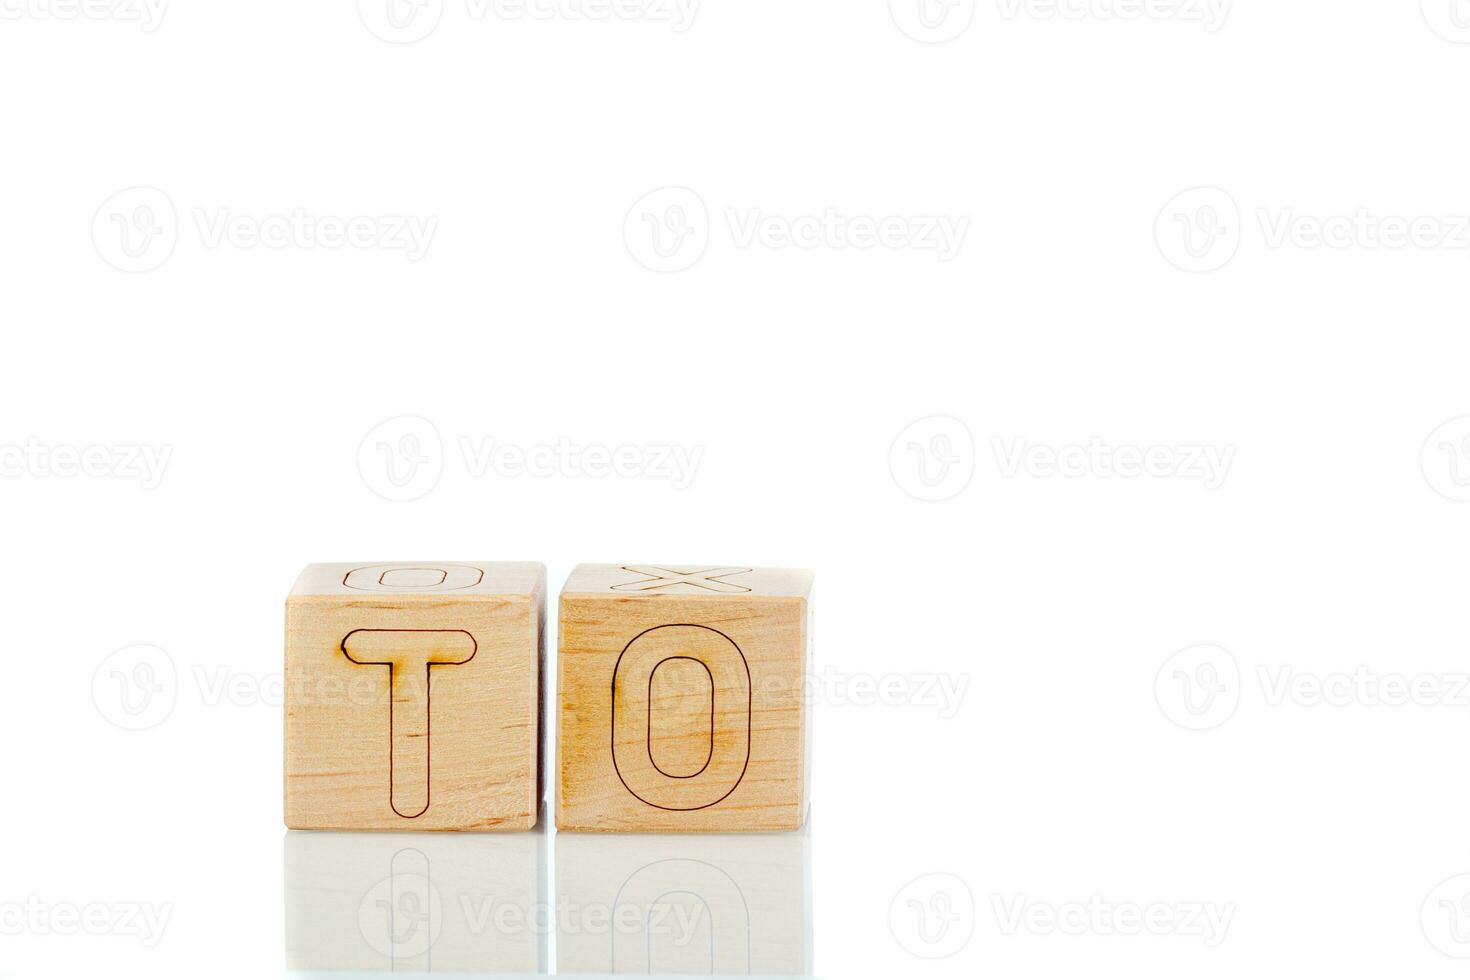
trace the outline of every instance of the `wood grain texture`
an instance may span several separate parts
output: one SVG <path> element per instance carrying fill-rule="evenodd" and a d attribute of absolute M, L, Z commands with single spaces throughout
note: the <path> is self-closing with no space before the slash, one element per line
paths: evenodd
<path fill-rule="evenodd" d="M 304 570 L 286 603 L 285 817 L 288 828 L 319 830 L 526 830 L 536 825 L 541 797 L 541 679 L 544 669 L 545 569 L 536 563 L 313 564 Z"/>
<path fill-rule="evenodd" d="M 558 686 L 557 827 L 563 830 L 689 832 L 787 831 L 802 827 L 808 807 L 808 716 L 804 693 L 809 658 L 811 573 L 802 571 L 731 566 L 582 565 L 569 578 L 560 596 Z"/>

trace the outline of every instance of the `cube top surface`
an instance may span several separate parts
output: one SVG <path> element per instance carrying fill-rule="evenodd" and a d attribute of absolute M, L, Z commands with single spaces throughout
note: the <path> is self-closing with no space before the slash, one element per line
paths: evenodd
<path fill-rule="evenodd" d="M 568 578 L 562 590 L 562 596 L 631 597 L 644 596 L 649 597 L 670 596 L 712 598 L 756 597 L 761 598 L 807 598 L 811 592 L 813 577 L 811 571 L 796 569 L 754 568 L 746 565 L 702 563 L 638 563 L 623 564 L 584 564 L 577 566 Z"/>
<path fill-rule="evenodd" d="M 325 563 L 308 565 L 300 574 L 290 594 L 291 599 L 330 597 L 337 598 L 380 599 L 385 596 L 400 598 L 427 596 L 435 599 L 485 597 L 532 596 L 544 588 L 545 567 L 539 563 L 402 561 L 387 563 Z"/>

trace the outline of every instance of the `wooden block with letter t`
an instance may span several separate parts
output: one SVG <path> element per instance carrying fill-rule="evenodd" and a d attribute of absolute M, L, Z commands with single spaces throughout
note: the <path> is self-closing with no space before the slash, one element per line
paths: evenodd
<path fill-rule="evenodd" d="M 541 679 L 544 666 L 545 570 L 540 564 L 412 562 L 380 565 L 322 564 L 306 567 L 286 602 L 285 815 L 289 828 L 315 830 L 527 830 L 537 823 L 540 797 Z"/>
<path fill-rule="evenodd" d="M 805 821 L 808 795 L 808 709 L 805 696 L 810 637 L 810 572 L 733 566 L 579 565 L 561 592 L 559 623 L 557 825 L 562 830 L 688 832 L 785 831 L 799 829 Z"/>

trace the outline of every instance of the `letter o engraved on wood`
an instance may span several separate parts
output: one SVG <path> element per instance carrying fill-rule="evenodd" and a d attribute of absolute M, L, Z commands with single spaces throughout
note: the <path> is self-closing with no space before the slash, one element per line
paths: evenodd
<path fill-rule="evenodd" d="M 623 785 L 637 798 L 652 807 L 673 811 L 693 811 L 717 805 L 733 792 L 745 774 L 751 752 L 752 686 L 748 663 L 738 645 L 718 630 L 696 624 L 658 626 L 638 635 L 624 648 L 617 662 L 612 680 L 611 743 L 614 767 Z"/>
<path fill-rule="evenodd" d="M 483 581 L 484 571 L 477 567 L 455 564 L 433 565 L 383 564 L 352 569 L 343 579 L 343 585 L 356 590 L 387 593 L 442 592 L 471 588 Z"/>

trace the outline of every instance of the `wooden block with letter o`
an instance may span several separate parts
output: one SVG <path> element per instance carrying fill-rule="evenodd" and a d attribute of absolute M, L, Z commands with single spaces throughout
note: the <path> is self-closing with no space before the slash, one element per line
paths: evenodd
<path fill-rule="evenodd" d="M 795 830 L 805 823 L 808 793 L 808 711 L 805 694 L 810 636 L 811 573 L 793 570 L 639 564 L 578 566 L 561 592 L 559 621 L 557 826 L 561 829 L 595 831 L 722 832 Z"/>
<path fill-rule="evenodd" d="M 345 830 L 527 830 L 537 823 L 540 798 L 541 679 L 544 661 L 545 570 L 540 564 L 423 562 L 373 565 L 325 564 L 307 566 L 286 602 L 285 815 L 289 828 Z"/>

